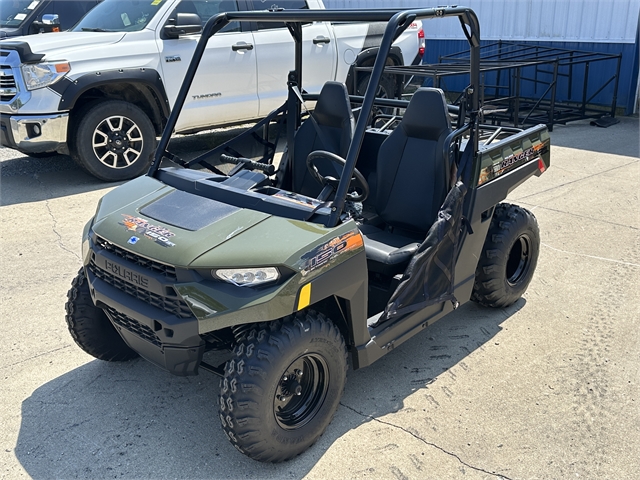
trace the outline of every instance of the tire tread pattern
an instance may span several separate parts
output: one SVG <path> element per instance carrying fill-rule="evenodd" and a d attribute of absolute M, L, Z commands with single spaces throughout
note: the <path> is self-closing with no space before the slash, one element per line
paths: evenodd
<path fill-rule="evenodd" d="M 347 354 L 344 340 L 337 326 L 323 315 L 311 310 L 279 320 L 258 324 L 240 339 L 234 350 L 235 358 L 227 362 L 225 376 L 220 383 L 219 407 L 221 424 L 226 435 L 237 450 L 253 459 L 265 462 L 282 462 L 295 457 L 313 445 L 322 434 L 333 418 L 346 383 Z M 326 418 L 320 418 L 316 436 L 297 443 L 281 445 L 271 437 L 272 431 L 265 420 L 263 413 L 273 401 L 269 392 L 273 392 L 273 380 L 277 381 L 284 372 L 279 372 L 277 367 L 282 366 L 281 357 L 311 336 L 321 337 L 328 340 L 342 352 L 338 357 L 339 372 L 329 372 L 335 377 L 330 382 L 339 382 L 337 395 L 327 395 L 326 403 L 335 405 L 328 405 L 329 411 L 325 410 Z"/>

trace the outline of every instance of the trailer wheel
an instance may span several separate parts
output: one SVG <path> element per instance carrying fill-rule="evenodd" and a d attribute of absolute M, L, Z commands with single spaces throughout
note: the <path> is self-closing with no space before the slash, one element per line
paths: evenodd
<path fill-rule="evenodd" d="M 156 144 L 155 130 L 148 116 L 138 107 L 128 102 L 117 100 L 90 102 L 79 111 L 74 121 L 73 133 L 70 133 L 69 141 L 72 158 L 90 174 L 104 181 L 123 181 L 139 176 L 147 171 L 150 165 Z"/>
<path fill-rule="evenodd" d="M 138 357 L 138 354 L 127 345 L 110 322 L 103 310 L 93 304 L 83 268 L 82 267 L 72 282 L 72 286 L 67 295 L 69 300 L 65 303 L 66 321 L 70 332 L 77 345 L 88 354 L 105 361 L 127 361 Z"/>
<path fill-rule="evenodd" d="M 471 299 L 481 305 L 498 308 L 504 308 L 516 302 L 526 290 L 533 276 L 537 263 L 540 246 L 540 240 L 538 224 L 533 213 L 517 205 L 503 203 L 497 205 L 491 223 L 477 267 L 473 291 Z"/>
<path fill-rule="evenodd" d="M 234 349 L 234 358 L 226 363 L 219 399 L 222 426 L 231 443 L 241 452 L 256 460 L 268 462 L 281 462 L 295 457 L 313 445 L 329 425 L 337 408 L 345 386 L 347 365 L 345 343 L 337 327 L 323 315 L 311 310 L 277 321 L 258 325 L 247 333 Z"/>

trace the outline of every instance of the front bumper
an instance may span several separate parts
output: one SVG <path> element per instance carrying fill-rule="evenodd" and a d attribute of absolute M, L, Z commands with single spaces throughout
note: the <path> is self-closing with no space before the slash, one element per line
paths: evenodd
<path fill-rule="evenodd" d="M 0 119 L 0 144 L 27 154 L 49 152 L 68 153 L 68 147 L 66 143 L 69 113 L 58 113 L 47 115 L 28 115 L 22 116 L 2 115 Z"/>
<path fill-rule="evenodd" d="M 90 242 L 91 249 L 85 270 L 94 304 L 103 309 L 120 335 L 129 346 L 147 360 L 175 375 L 196 375 L 205 349 L 205 343 L 198 334 L 198 322 L 184 302 L 175 293 L 173 283 L 160 273 L 155 274 L 147 269 L 125 261 L 119 256 Z"/>

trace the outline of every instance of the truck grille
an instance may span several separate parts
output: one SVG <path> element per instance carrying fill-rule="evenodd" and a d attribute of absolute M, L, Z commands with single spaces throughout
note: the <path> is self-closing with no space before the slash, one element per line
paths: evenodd
<path fill-rule="evenodd" d="M 11 101 L 15 97 L 17 93 L 16 83 L 11 67 L 4 65 L 0 65 L 0 101 L 5 102 Z"/>
<path fill-rule="evenodd" d="M 177 281 L 176 271 L 174 267 L 150 260 L 126 250 L 109 242 L 101 237 L 96 236 L 96 245 L 119 257 L 144 268 L 148 269 L 157 274 L 160 274 L 164 276 L 169 280 Z"/>
<path fill-rule="evenodd" d="M 119 312 L 110 307 L 106 306 L 102 308 L 113 322 L 141 338 L 148 341 L 161 348 L 161 342 L 159 338 L 150 327 L 147 326 L 130 317 Z"/>
<path fill-rule="evenodd" d="M 156 294 L 137 286 L 132 285 L 122 279 L 99 267 L 92 259 L 89 265 L 89 269 L 96 277 L 110 285 L 152 306 L 174 315 L 180 318 L 191 318 L 193 315 L 186 303 L 176 296 L 163 296 Z"/>

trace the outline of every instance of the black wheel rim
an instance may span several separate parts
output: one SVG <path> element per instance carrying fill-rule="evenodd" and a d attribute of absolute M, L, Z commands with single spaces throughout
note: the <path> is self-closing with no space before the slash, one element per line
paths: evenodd
<path fill-rule="evenodd" d="M 144 144 L 142 133 L 138 125 L 126 116 L 111 116 L 101 121 L 96 127 L 93 133 L 92 140 L 92 146 L 94 153 L 100 162 L 107 167 L 115 169 L 119 169 L 128 167 L 134 163 L 140 158 Z"/>
<path fill-rule="evenodd" d="M 317 354 L 306 354 L 299 357 L 288 367 L 280 379 L 274 399 L 274 415 L 279 426 L 286 430 L 294 430 L 302 427 L 310 422 L 322 407 L 327 394 L 329 383 L 329 374 L 326 362 L 323 357 Z"/>
<path fill-rule="evenodd" d="M 506 268 L 506 276 L 508 284 L 513 286 L 519 283 L 527 275 L 531 261 L 531 240 L 528 235 L 523 234 L 518 237 L 514 243 L 509 253 Z"/>

